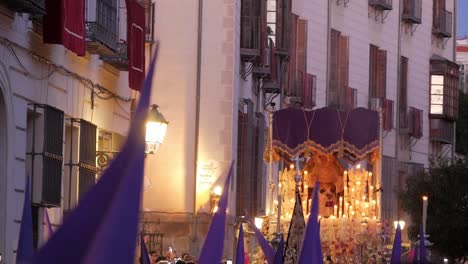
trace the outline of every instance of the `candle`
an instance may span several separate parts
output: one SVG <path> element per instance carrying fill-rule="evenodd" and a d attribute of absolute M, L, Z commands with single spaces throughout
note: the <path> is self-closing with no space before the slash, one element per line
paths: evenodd
<path fill-rule="evenodd" d="M 422 217 L 423 227 L 423 233 L 425 236 L 426 230 L 426 226 L 427 214 L 428 200 L 428 196 L 424 196 L 422 197 L 423 201 L 423 213 Z"/>
<path fill-rule="evenodd" d="M 337 207 L 338 209 L 337 205 L 334 205 L 334 216 L 337 216 Z"/>

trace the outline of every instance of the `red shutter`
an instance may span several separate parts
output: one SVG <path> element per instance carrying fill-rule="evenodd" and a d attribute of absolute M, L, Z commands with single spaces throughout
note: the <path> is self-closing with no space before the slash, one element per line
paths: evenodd
<path fill-rule="evenodd" d="M 422 125 L 423 119 L 422 121 L 423 116 L 422 115 L 423 111 L 412 107 L 411 109 L 412 121 L 412 125 L 411 136 L 415 138 L 420 139 L 423 135 L 422 129 L 423 123 Z"/>
<path fill-rule="evenodd" d="M 278 80 L 278 59 L 276 55 L 276 47 L 274 42 L 272 41 L 270 41 L 270 69 L 271 79 L 275 82 L 279 81 Z"/>
<path fill-rule="evenodd" d="M 384 131 L 389 131 L 393 129 L 394 128 L 393 123 L 393 108 L 394 104 L 392 100 L 384 99 L 383 102 L 384 102 L 383 109 L 384 113 L 383 114 L 383 127 Z"/>
<path fill-rule="evenodd" d="M 266 1 L 261 1 L 260 12 L 260 32 L 260 47 L 261 61 L 263 65 L 267 64 L 267 46 L 268 38 L 266 28 L 267 28 L 266 19 L 266 12 L 267 14 L 266 7 Z M 270 52 L 270 62 L 271 60 L 272 55 Z"/>
<path fill-rule="evenodd" d="M 377 92 L 376 93 L 377 88 L 376 81 L 377 83 L 376 76 L 376 71 L 377 55 L 378 47 L 374 45 L 370 44 L 369 61 L 369 97 L 372 98 L 376 98 Z"/>
<path fill-rule="evenodd" d="M 134 0 L 126 0 L 127 8 L 127 37 L 128 49 L 129 71 L 129 85 L 131 89 L 139 91 L 141 89 L 145 75 L 145 10 L 139 3 Z"/>
<path fill-rule="evenodd" d="M 349 37 L 339 36 L 339 59 L 338 86 L 338 90 L 339 104 L 341 109 L 346 108 L 346 95 L 348 87 L 349 81 Z"/>
<path fill-rule="evenodd" d="M 282 38 L 283 34 L 282 34 L 284 26 L 283 25 L 284 21 L 283 12 L 284 7 L 283 0 L 277 0 L 276 15 L 276 32 L 274 32 L 275 34 L 276 39 L 275 43 L 278 49 L 284 49 L 283 45 L 282 44 Z"/>
<path fill-rule="evenodd" d="M 290 33 L 290 46 L 289 55 L 290 59 L 289 63 L 288 76 L 289 82 L 288 80 L 288 85 L 285 90 L 285 94 L 290 96 L 294 88 L 296 72 L 296 46 L 297 34 L 296 36 L 297 31 L 296 30 L 292 30 Z M 292 16 L 291 23 L 291 27 L 292 29 L 296 29 L 297 28 L 298 16 L 293 14 Z"/>
<path fill-rule="evenodd" d="M 330 52 L 330 74 L 328 86 L 327 96 L 328 106 L 332 107 L 336 107 L 338 104 L 338 84 L 339 76 L 338 72 L 339 58 L 339 46 L 340 32 L 332 29 L 331 31 Z"/>
<path fill-rule="evenodd" d="M 376 80 L 376 88 L 377 86 L 376 93 L 376 97 L 381 98 L 385 98 L 386 96 L 386 72 L 387 56 L 387 52 L 384 50 L 378 50 L 377 53 L 377 62 L 376 75 L 377 73 Z"/>
<path fill-rule="evenodd" d="M 348 87 L 345 87 L 344 91 L 345 91 L 344 95 L 345 101 L 344 109 L 347 111 L 351 110 L 357 107 L 357 89 L 352 88 Z"/>
<path fill-rule="evenodd" d="M 304 80 L 304 85 L 302 94 L 303 96 L 303 107 L 307 109 L 312 109 L 315 105 L 315 98 L 316 80 L 316 76 L 310 74 L 306 74 Z"/>
<path fill-rule="evenodd" d="M 297 21 L 296 50 L 296 71 L 295 92 L 295 96 L 301 96 L 303 101 L 304 100 L 302 92 L 304 89 L 306 77 L 307 70 L 306 69 L 306 64 L 307 34 L 307 21 L 300 19 Z"/>
<path fill-rule="evenodd" d="M 46 15 L 44 16 L 43 29 L 43 37 L 44 43 L 55 44 L 61 44 L 79 56 L 84 56 L 86 52 L 85 31 L 85 0 L 46 0 Z"/>

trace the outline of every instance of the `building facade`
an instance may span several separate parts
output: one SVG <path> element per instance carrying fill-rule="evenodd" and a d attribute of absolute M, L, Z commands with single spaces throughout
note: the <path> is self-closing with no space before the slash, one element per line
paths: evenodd
<path fill-rule="evenodd" d="M 458 69 L 455 62 L 456 1 L 448 0 L 423 1 L 419 0 L 384 1 L 364 0 L 313 1 L 271 1 L 227 0 L 213 1 L 184 2 L 175 16 L 171 11 L 181 4 L 168 1 L 156 1 L 155 33 L 161 41 L 161 56 L 155 84 L 155 95 L 171 122 L 166 141 L 154 163 L 147 164 L 147 177 L 151 183 L 144 196 L 145 221 L 148 229 L 164 234 L 164 248 L 171 243 L 176 248 L 195 253 L 199 250 L 209 215 L 213 189 L 224 177 L 231 160 L 237 160 L 237 180 L 231 190 L 231 210 L 240 216 L 245 208 L 250 214 L 263 215 L 274 210 L 269 194 L 268 166 L 262 159 L 267 138 L 268 117 L 273 101 L 276 110 L 289 106 L 313 109 L 324 107 L 343 109 L 362 107 L 383 111 L 382 183 L 384 191 L 382 198 L 383 217 L 389 220 L 405 217 L 397 206 L 397 191 L 402 189 L 406 177 L 428 167 L 431 159 L 453 155 L 454 122 L 457 115 L 457 94 Z M 232 255 L 232 229 L 228 227 L 229 233 L 227 257 Z M 231 218 L 230 226 L 236 225 L 236 218 Z M 278 171 L 278 165 L 274 164 L 272 172 Z M 171 87 L 161 91 L 157 87 Z"/>
<path fill-rule="evenodd" d="M 64 23 L 62 12 L 56 8 L 67 1 L 58 1 L 54 7 L 49 1 L 3 1 L 0 5 L 0 87 L 1 139 L 0 200 L 0 263 L 15 263 L 19 231 L 21 220 L 26 178 L 29 177 L 32 191 L 34 243 L 37 248 L 45 239 L 43 232 L 43 215 L 47 209 L 53 227 L 57 227 L 66 213 L 75 206 L 84 192 L 94 184 L 101 169 L 101 161 L 118 149 L 127 131 L 131 114 L 131 104 L 137 93 L 129 90 L 128 71 L 128 59 L 118 52 L 119 41 L 126 38 L 126 14 L 125 1 L 86 1 L 87 8 L 84 17 L 73 18 L 85 22 L 77 25 Z M 102 15 L 104 7 L 113 11 L 114 20 L 104 21 Z M 67 2 L 68 8 L 80 14 L 79 10 L 85 11 L 83 6 L 73 6 L 80 1 Z M 59 19 L 52 22 L 50 17 Z M 65 28 L 70 32 L 62 33 Z"/>
<path fill-rule="evenodd" d="M 231 184 L 225 258 L 233 258 L 235 230 L 245 209 L 251 216 L 262 216 L 274 212 L 275 183 L 281 164 L 267 164 L 263 159 L 268 137 L 269 112 L 287 107 L 310 109 L 329 107 L 344 110 L 361 107 L 382 111 L 382 203 L 383 217 L 390 220 L 404 217 L 397 206 L 397 191 L 402 188 L 406 177 L 428 166 L 431 158 L 453 155 L 453 129 L 457 114 L 457 96 L 458 70 L 455 61 L 456 0 L 344 0 L 322 1 L 290 0 L 265 0 L 181 1 L 140 1 L 145 10 L 146 59 L 154 53 L 153 36 L 160 41 L 158 62 L 151 101 L 157 104 L 170 123 L 164 143 L 155 154 L 146 157 L 141 231 L 149 236 L 148 249 L 164 255 L 170 246 L 180 254 L 186 252 L 197 255 L 202 245 L 218 196 L 216 189 L 223 181 L 231 162 L 235 161 L 236 175 Z M 60 172 L 54 204 L 39 204 L 36 219 L 42 219 L 43 206 L 54 207 L 49 211 L 55 224 L 59 224 L 63 214 L 79 200 L 80 183 L 73 185 L 73 179 L 93 179 L 93 174 L 85 171 L 99 166 L 100 159 L 93 165 L 93 154 L 103 156 L 117 150 L 130 120 L 131 98 L 138 97 L 130 92 L 125 57 L 121 57 L 127 34 L 125 0 L 88 0 L 86 12 L 86 56 L 78 56 L 60 45 L 44 44 L 43 32 L 37 33 L 37 26 L 46 9 L 29 11 L 22 5 L 2 5 L 1 24 L 3 73 L 2 78 L 3 106 L 0 110 L 2 123 L 0 138 L 8 147 L 2 149 L 1 193 L 6 201 L 1 211 L 0 250 L 7 263 L 12 263 L 19 225 L 25 177 L 44 161 L 38 158 L 34 160 L 32 146 L 44 141 L 36 130 L 33 119 L 44 126 L 44 113 L 52 109 L 57 120 L 62 120 L 62 135 Z M 80 160 L 79 147 L 86 143 L 80 142 L 82 134 L 94 132 L 97 148 L 84 151 L 82 162 L 86 168 L 71 165 L 70 156 Z M 90 82 L 100 88 L 105 91 L 90 89 Z"/>

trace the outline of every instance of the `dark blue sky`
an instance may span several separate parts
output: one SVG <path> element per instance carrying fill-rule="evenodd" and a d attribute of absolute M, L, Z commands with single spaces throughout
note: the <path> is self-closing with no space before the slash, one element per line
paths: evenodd
<path fill-rule="evenodd" d="M 459 37 L 468 36 L 468 0 L 458 0 L 458 7 L 457 26 L 457 32 L 458 30 L 457 36 Z"/>

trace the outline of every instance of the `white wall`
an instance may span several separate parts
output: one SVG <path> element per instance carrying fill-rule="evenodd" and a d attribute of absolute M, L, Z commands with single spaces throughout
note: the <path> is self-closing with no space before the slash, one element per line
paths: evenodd
<path fill-rule="evenodd" d="M 47 77 L 53 67 L 34 60 L 30 55 L 18 48 L 14 48 L 20 65 L 8 47 L 0 43 L 0 62 L 5 66 L 7 79 L 9 79 L 10 87 L 3 87 L 6 101 L 8 134 L 9 150 L 11 157 L 8 161 L 7 168 L 7 198 L 5 226 L 6 234 L 0 239 L 4 241 L 6 248 L 2 249 L 3 260 L 7 263 L 14 263 L 15 257 L 13 253 L 16 249 L 24 195 L 25 173 L 27 103 L 48 104 L 64 111 L 66 116 L 85 119 L 95 124 L 101 129 L 126 134 L 130 116 L 130 103 L 111 100 L 102 100 L 95 96 L 94 109 L 91 109 L 91 92 L 79 81 L 73 77 L 56 72 Z M 32 31 L 27 14 L 20 15 L 12 12 L 4 7 L 0 7 L 0 36 L 9 40 L 48 59 L 54 63 L 62 66 L 101 85 L 125 98 L 130 98 L 127 73 L 118 71 L 100 61 L 97 55 L 79 57 L 59 45 L 43 45 L 41 36 Z M 60 209 L 50 210 L 52 223 L 60 222 Z"/>
<path fill-rule="evenodd" d="M 161 111 L 169 122 L 166 138 L 155 156 L 148 155 L 146 161 L 145 176 L 151 182 L 150 188 L 145 191 L 143 199 L 143 206 L 145 210 L 169 212 L 193 212 L 194 208 L 193 200 L 195 195 L 194 190 L 195 177 L 194 173 L 195 115 L 196 89 L 197 35 L 197 26 L 198 8 L 197 1 L 177 1 L 164 0 L 156 1 L 155 14 L 155 37 L 160 40 L 160 45 L 157 69 L 153 85 L 153 91 L 151 102 L 159 105 Z"/>

